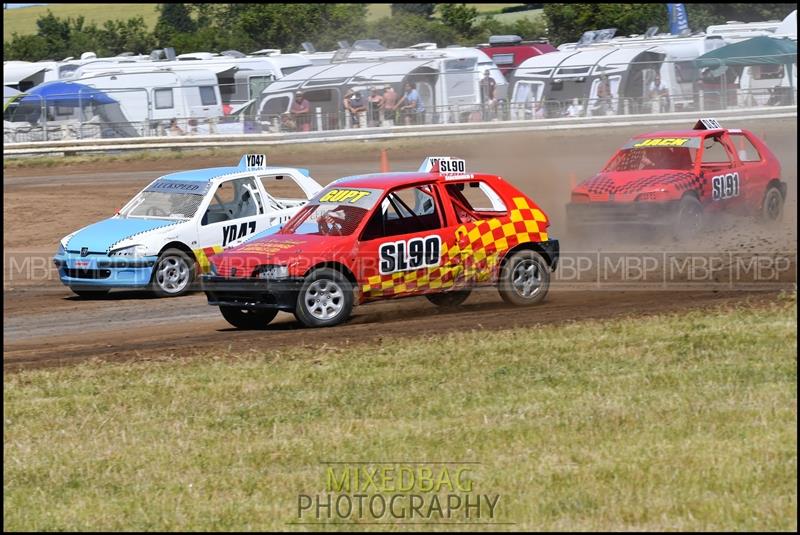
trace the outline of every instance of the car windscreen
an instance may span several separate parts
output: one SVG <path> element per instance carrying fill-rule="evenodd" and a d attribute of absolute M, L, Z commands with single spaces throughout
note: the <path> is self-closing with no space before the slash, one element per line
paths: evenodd
<path fill-rule="evenodd" d="M 357 229 L 365 216 L 375 205 L 382 195 L 383 191 L 379 189 L 365 188 L 348 188 L 331 185 L 320 192 L 289 221 L 282 230 L 280 234 L 308 234 L 342 236 L 350 235 Z"/>
<path fill-rule="evenodd" d="M 633 147 L 620 150 L 612 161 L 605 167 L 604 172 L 613 172 L 657 169 L 670 170 L 693 170 L 697 149 L 688 147 Z"/>
<path fill-rule="evenodd" d="M 176 192 L 144 191 L 137 196 L 126 210 L 120 213 L 125 217 L 170 219 L 177 220 L 192 219 L 204 198 L 200 195 Z"/>

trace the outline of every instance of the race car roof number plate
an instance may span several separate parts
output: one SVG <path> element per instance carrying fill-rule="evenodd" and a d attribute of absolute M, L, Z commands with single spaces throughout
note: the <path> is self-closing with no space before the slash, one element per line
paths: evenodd
<path fill-rule="evenodd" d="M 707 130 L 718 129 L 722 129 L 722 127 L 716 119 L 710 118 L 702 118 L 695 124 L 694 129 L 697 130 L 705 129 Z"/>
<path fill-rule="evenodd" d="M 443 175 L 454 175 L 452 174 L 463 175 L 466 173 L 466 163 L 464 159 L 448 157 L 427 157 L 420 167 L 420 172 L 426 172 L 437 173 Z"/>
<path fill-rule="evenodd" d="M 197 195 L 205 195 L 209 189 L 210 181 L 183 181 L 159 179 L 147 187 L 145 191 L 149 191 L 167 193 L 183 193 Z"/>
<path fill-rule="evenodd" d="M 239 167 L 249 170 L 262 169 L 266 167 L 266 158 L 265 154 L 245 154 L 240 161 Z"/>

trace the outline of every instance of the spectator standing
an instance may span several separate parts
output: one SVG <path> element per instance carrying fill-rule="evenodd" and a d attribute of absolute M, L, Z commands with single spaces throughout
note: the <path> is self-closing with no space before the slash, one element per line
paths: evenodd
<path fill-rule="evenodd" d="M 572 104 L 567 108 L 566 113 L 567 117 L 579 117 L 583 115 L 583 107 L 581 106 L 578 97 L 572 100 Z"/>
<path fill-rule="evenodd" d="M 653 106 L 654 111 L 657 113 L 668 111 L 669 105 L 669 94 L 668 90 L 661 80 L 660 73 L 656 72 L 654 79 L 650 83 L 648 87 L 648 96 Z"/>
<path fill-rule="evenodd" d="M 382 96 L 379 88 L 372 88 L 370 97 L 368 98 L 369 108 L 369 114 L 370 118 L 369 122 L 369 126 L 379 126 L 381 123 L 381 118 L 383 115 L 384 97 Z"/>
<path fill-rule="evenodd" d="M 398 107 L 402 113 L 406 125 L 414 124 L 418 124 L 419 118 L 424 111 L 424 106 L 422 103 L 414 82 L 406 82 L 404 86 L 405 94 L 398 103 Z"/>
<path fill-rule="evenodd" d="M 533 119 L 545 119 L 545 114 L 544 107 L 542 101 L 536 100 L 533 104 L 533 111 L 532 113 Z"/>
<path fill-rule="evenodd" d="M 176 118 L 172 118 L 168 130 L 168 135 L 173 136 L 184 135 L 184 131 L 179 126 Z"/>
<path fill-rule="evenodd" d="M 295 98 L 290 108 L 290 114 L 296 126 L 297 131 L 307 132 L 311 130 L 310 104 L 301 91 L 297 91 L 295 94 Z"/>
<path fill-rule="evenodd" d="M 595 113 L 598 115 L 607 115 L 612 110 L 611 105 L 611 90 L 608 75 L 604 74 L 600 78 L 597 93 L 597 104 L 594 109 Z"/>
<path fill-rule="evenodd" d="M 481 100 L 483 113 L 482 116 L 484 121 L 490 120 L 494 118 L 496 102 L 495 96 L 496 84 L 495 80 L 491 76 L 489 70 L 484 70 L 484 77 L 480 82 Z"/>
<path fill-rule="evenodd" d="M 396 113 L 398 101 L 398 96 L 394 89 L 391 85 L 388 85 L 384 88 L 383 99 L 384 121 L 391 122 L 389 126 L 393 126 L 396 119 Z"/>

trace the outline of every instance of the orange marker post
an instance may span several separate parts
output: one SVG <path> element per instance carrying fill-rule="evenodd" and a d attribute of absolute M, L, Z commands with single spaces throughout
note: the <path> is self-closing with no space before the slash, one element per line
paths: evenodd
<path fill-rule="evenodd" d="M 387 149 L 383 148 L 381 149 L 380 166 L 380 172 L 383 173 L 389 172 L 389 167 Z"/>

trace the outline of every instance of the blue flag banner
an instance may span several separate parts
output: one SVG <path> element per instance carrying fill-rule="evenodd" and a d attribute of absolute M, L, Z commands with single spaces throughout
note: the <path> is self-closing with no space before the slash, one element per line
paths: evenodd
<path fill-rule="evenodd" d="M 678 35 L 690 32 L 688 24 L 688 19 L 686 9 L 684 3 L 667 3 L 668 16 L 670 28 L 670 33 L 674 35 Z"/>

